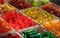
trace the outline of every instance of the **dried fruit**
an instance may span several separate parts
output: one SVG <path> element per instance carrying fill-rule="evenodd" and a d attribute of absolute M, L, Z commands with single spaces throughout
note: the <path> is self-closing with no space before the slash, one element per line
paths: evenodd
<path fill-rule="evenodd" d="M 22 12 L 33 19 L 38 23 L 42 23 L 56 18 L 56 17 L 48 13 L 43 11 L 42 9 L 35 7 L 32 8 L 23 10 L 22 11 Z"/>
<path fill-rule="evenodd" d="M 47 22 L 43 24 L 44 28 L 49 31 L 54 33 L 55 34 L 60 37 L 60 20 L 53 20 L 48 22 Z"/>
<path fill-rule="evenodd" d="M 0 20 L 0 34 L 6 33 L 12 31 L 12 30 L 8 23 L 5 21 Z"/>
<path fill-rule="evenodd" d="M 32 7 L 33 6 L 29 3 L 28 3 L 24 0 L 13 0 L 15 1 L 12 0 L 7 1 L 12 5 L 19 9 L 23 9 Z"/>
<path fill-rule="evenodd" d="M 6 9 L 9 11 L 13 11 L 16 10 L 12 5 L 11 7 L 8 3 L 4 3 L 3 5 L 5 8 Z"/>
<path fill-rule="evenodd" d="M 43 6 L 42 9 L 46 11 L 59 17 L 60 17 L 60 7 L 55 4 L 47 4 Z"/>
<path fill-rule="evenodd" d="M 50 3 L 50 0 L 27 0 L 28 2 L 32 4 L 32 5 L 36 7 L 37 6 L 44 6 L 42 5 Z"/>
<path fill-rule="evenodd" d="M 4 5 L 0 5 L 0 14 L 3 14 L 7 12 L 14 11 L 15 9 L 15 8 L 10 6 L 6 3 L 2 4 Z"/>
<path fill-rule="evenodd" d="M 10 12 L 5 14 L 5 15 L 2 16 L 4 20 L 5 19 L 8 23 L 10 23 L 15 30 L 18 30 L 26 28 L 33 26 L 35 26 L 36 23 L 32 21 L 33 20 L 28 18 L 28 17 L 18 13 L 19 12 L 13 11 L 15 12 Z"/>

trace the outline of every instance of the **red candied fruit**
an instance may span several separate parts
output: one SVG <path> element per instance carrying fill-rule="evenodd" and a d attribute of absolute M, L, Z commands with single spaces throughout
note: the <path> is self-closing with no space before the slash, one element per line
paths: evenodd
<path fill-rule="evenodd" d="M 31 20 L 33 19 L 28 18 L 28 17 L 21 14 L 15 11 L 16 12 L 12 12 L 6 13 L 6 14 L 2 16 L 4 20 L 5 19 L 8 23 L 10 23 L 12 27 L 16 30 L 27 28 L 33 26 L 35 26 L 37 24 Z"/>
<path fill-rule="evenodd" d="M 32 4 L 28 3 L 24 0 L 16 0 L 12 1 L 14 0 L 9 0 L 9 3 L 19 9 L 23 9 L 32 7 Z"/>
<path fill-rule="evenodd" d="M 0 4 L 3 4 L 4 2 L 4 0 L 0 0 Z"/>
<path fill-rule="evenodd" d="M 12 31 L 11 27 L 7 25 L 10 25 L 5 21 L 0 20 L 0 34 L 6 33 Z"/>
<path fill-rule="evenodd" d="M 43 6 L 42 9 L 46 11 L 59 17 L 60 17 L 60 6 L 58 6 L 55 4 L 47 4 Z"/>

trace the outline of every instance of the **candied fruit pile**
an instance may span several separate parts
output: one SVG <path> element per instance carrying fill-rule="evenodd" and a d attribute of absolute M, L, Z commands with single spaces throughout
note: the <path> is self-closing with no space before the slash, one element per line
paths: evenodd
<path fill-rule="evenodd" d="M 28 9 L 26 9 L 22 10 L 22 12 L 33 19 L 38 23 L 42 23 L 56 18 L 56 17 L 46 12 L 39 8 L 35 7 Z"/>
<path fill-rule="evenodd" d="M 15 7 L 19 9 L 23 9 L 32 7 L 32 5 L 24 0 L 16 0 L 12 1 L 14 0 L 9 0 L 8 2 Z"/>
<path fill-rule="evenodd" d="M 0 0 L 0 4 L 3 4 L 5 0 Z"/>
<path fill-rule="evenodd" d="M 36 7 L 39 6 L 37 7 L 42 6 L 46 4 L 50 3 L 50 0 L 26 0 L 33 5 L 35 7 Z"/>
<path fill-rule="evenodd" d="M 3 5 L 5 8 L 6 9 L 9 11 L 13 11 L 16 10 L 15 8 L 7 3 L 4 3 Z"/>
<path fill-rule="evenodd" d="M 15 12 L 10 12 L 5 14 L 5 15 L 2 16 L 4 20 L 5 19 L 8 23 L 10 23 L 12 27 L 16 30 L 27 28 L 33 26 L 35 26 L 37 24 L 31 20 L 33 19 L 28 18 L 28 17 L 23 15 L 18 12 L 14 11 Z"/>
<path fill-rule="evenodd" d="M 58 6 L 55 4 L 47 4 L 43 6 L 42 9 L 46 11 L 59 17 L 60 17 L 60 6 Z"/>
<path fill-rule="evenodd" d="M 5 14 L 3 13 L 9 12 L 15 10 L 15 8 L 10 6 L 6 3 L 5 3 L 1 5 L 0 6 L 0 14 Z"/>
<path fill-rule="evenodd" d="M 11 27 L 7 25 L 10 25 L 5 21 L 0 20 L 0 34 L 6 33 L 12 31 Z"/>
<path fill-rule="evenodd" d="M 60 37 L 60 20 L 53 20 L 48 22 L 47 22 L 43 24 L 44 28 L 49 31 L 54 33 L 55 34 Z"/>

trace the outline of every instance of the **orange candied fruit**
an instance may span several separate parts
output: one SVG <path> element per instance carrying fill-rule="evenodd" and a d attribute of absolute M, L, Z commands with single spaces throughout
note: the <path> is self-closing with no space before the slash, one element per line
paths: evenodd
<path fill-rule="evenodd" d="M 54 20 L 47 22 L 43 24 L 46 29 L 47 30 L 51 32 L 52 32 L 58 36 L 60 36 L 60 20 Z"/>
<path fill-rule="evenodd" d="M 5 21 L 1 21 L 0 19 L 0 34 L 6 33 L 11 31 L 12 30 L 10 26 L 7 25 L 9 24 Z"/>

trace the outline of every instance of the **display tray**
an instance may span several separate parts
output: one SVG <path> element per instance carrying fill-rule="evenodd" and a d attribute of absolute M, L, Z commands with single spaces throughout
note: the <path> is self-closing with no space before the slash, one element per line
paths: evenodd
<path fill-rule="evenodd" d="M 0 38 L 17 38 L 18 37 L 19 38 L 23 38 L 21 35 L 14 31 L 12 32 L 1 35 L 0 34 Z"/>
<path fill-rule="evenodd" d="M 5 12 L 15 11 L 16 10 L 13 6 L 9 5 L 6 1 L 4 4 L 0 4 L 0 16 L 3 14 L 7 13 Z"/>
<path fill-rule="evenodd" d="M 45 30 L 45 29 L 40 26 L 36 27 L 35 27 L 27 29 L 22 31 L 18 31 L 18 33 L 20 33 L 23 38 L 24 36 L 24 34 L 23 33 L 28 30 L 32 30 L 30 29 L 35 30 L 36 30 L 40 33 L 47 30 Z"/>
<path fill-rule="evenodd" d="M 32 7 L 32 4 L 29 3 L 29 2 L 27 2 L 26 0 L 23 0 L 18 2 L 18 1 L 15 2 L 11 0 L 6 0 L 7 3 L 14 7 L 17 8 L 17 9 L 22 10 L 22 9 L 31 8 Z M 13 2 L 14 2 L 14 3 Z M 20 2 L 21 2 L 21 3 Z M 21 4 L 21 5 L 20 5 Z"/>
<path fill-rule="evenodd" d="M 57 5 L 53 3 L 49 3 L 51 4 L 47 4 L 41 7 L 41 8 L 49 13 L 50 13 L 60 18 L 60 6 Z"/>
<path fill-rule="evenodd" d="M 23 14 L 18 12 L 18 11 L 14 11 L 14 12 L 8 12 L 8 13 L 4 14 L 1 16 L 3 20 L 3 19 L 6 20 L 9 24 L 11 24 L 12 28 L 15 29 L 17 31 L 21 30 L 21 31 L 23 31 L 23 29 L 27 29 L 32 27 L 37 27 L 38 24 L 35 21 L 33 21 L 34 20 Z M 13 24 L 13 19 L 12 16 L 14 14 L 15 16 L 13 16 L 15 21 Z M 14 28 L 14 26 L 12 26 L 16 24 L 17 25 L 16 28 Z M 7 20 L 7 17 L 8 17 L 8 19 L 12 20 L 12 21 Z M 18 24 L 23 25 L 23 26 L 19 26 Z M 19 28 L 17 28 L 17 26 L 19 26 Z M 20 24 L 20 23 L 23 23 L 23 24 Z M 23 25 L 25 23 L 26 25 Z M 11 17 L 9 17 L 11 15 Z M 27 24 L 25 22 L 27 22 Z M 16 14 L 18 14 L 16 15 Z M 9 15 L 7 16 L 7 15 Z M 22 19 L 20 20 L 20 19 Z M 17 22 L 15 23 L 15 22 Z M 16 19 L 15 18 L 16 18 Z M 19 21 L 18 21 L 19 20 Z M 25 21 L 24 21 L 25 20 Z M 17 23 L 17 24 L 16 23 Z M 27 24 L 28 24 L 28 25 Z M 26 25 L 27 25 L 27 26 Z M 22 28 L 22 29 L 21 29 Z"/>
<path fill-rule="evenodd" d="M 20 33 L 22 37 L 26 38 L 28 38 L 26 37 L 27 35 L 25 37 L 25 33 L 28 34 L 28 36 L 29 37 L 29 34 L 28 33 L 30 32 L 31 36 L 33 32 L 33 36 L 30 37 L 34 37 L 36 36 L 36 37 L 44 38 L 43 37 L 44 34 L 47 34 L 51 35 L 49 34 L 53 35 L 51 37 L 53 38 L 57 38 L 54 34 L 48 31 L 40 26 L 39 27 L 28 29 L 21 32 L 20 30 L 19 34 Z M 37 36 L 36 35 L 36 31 L 38 35 Z M 35 34 L 35 36 L 34 36 L 34 32 Z M 49 37 L 47 37 L 50 38 L 50 35 Z M 46 36 L 45 37 L 47 38 Z"/>
<path fill-rule="evenodd" d="M 41 26 L 47 30 L 48 31 L 54 34 L 59 38 L 60 36 L 59 34 L 60 30 L 59 32 L 60 28 L 59 30 L 60 27 L 59 26 L 60 22 L 59 24 L 60 20 L 58 19 L 54 19 L 56 20 L 52 20 L 42 24 Z"/>
<path fill-rule="evenodd" d="M 21 12 L 34 20 L 35 20 L 35 22 L 39 24 L 40 23 L 42 23 L 50 20 L 57 19 L 59 18 L 57 17 L 56 16 L 49 13 L 45 11 L 38 7 L 31 7 L 33 8 L 24 9 L 19 12 Z M 44 21 L 44 19 L 45 19 L 45 20 Z"/>

